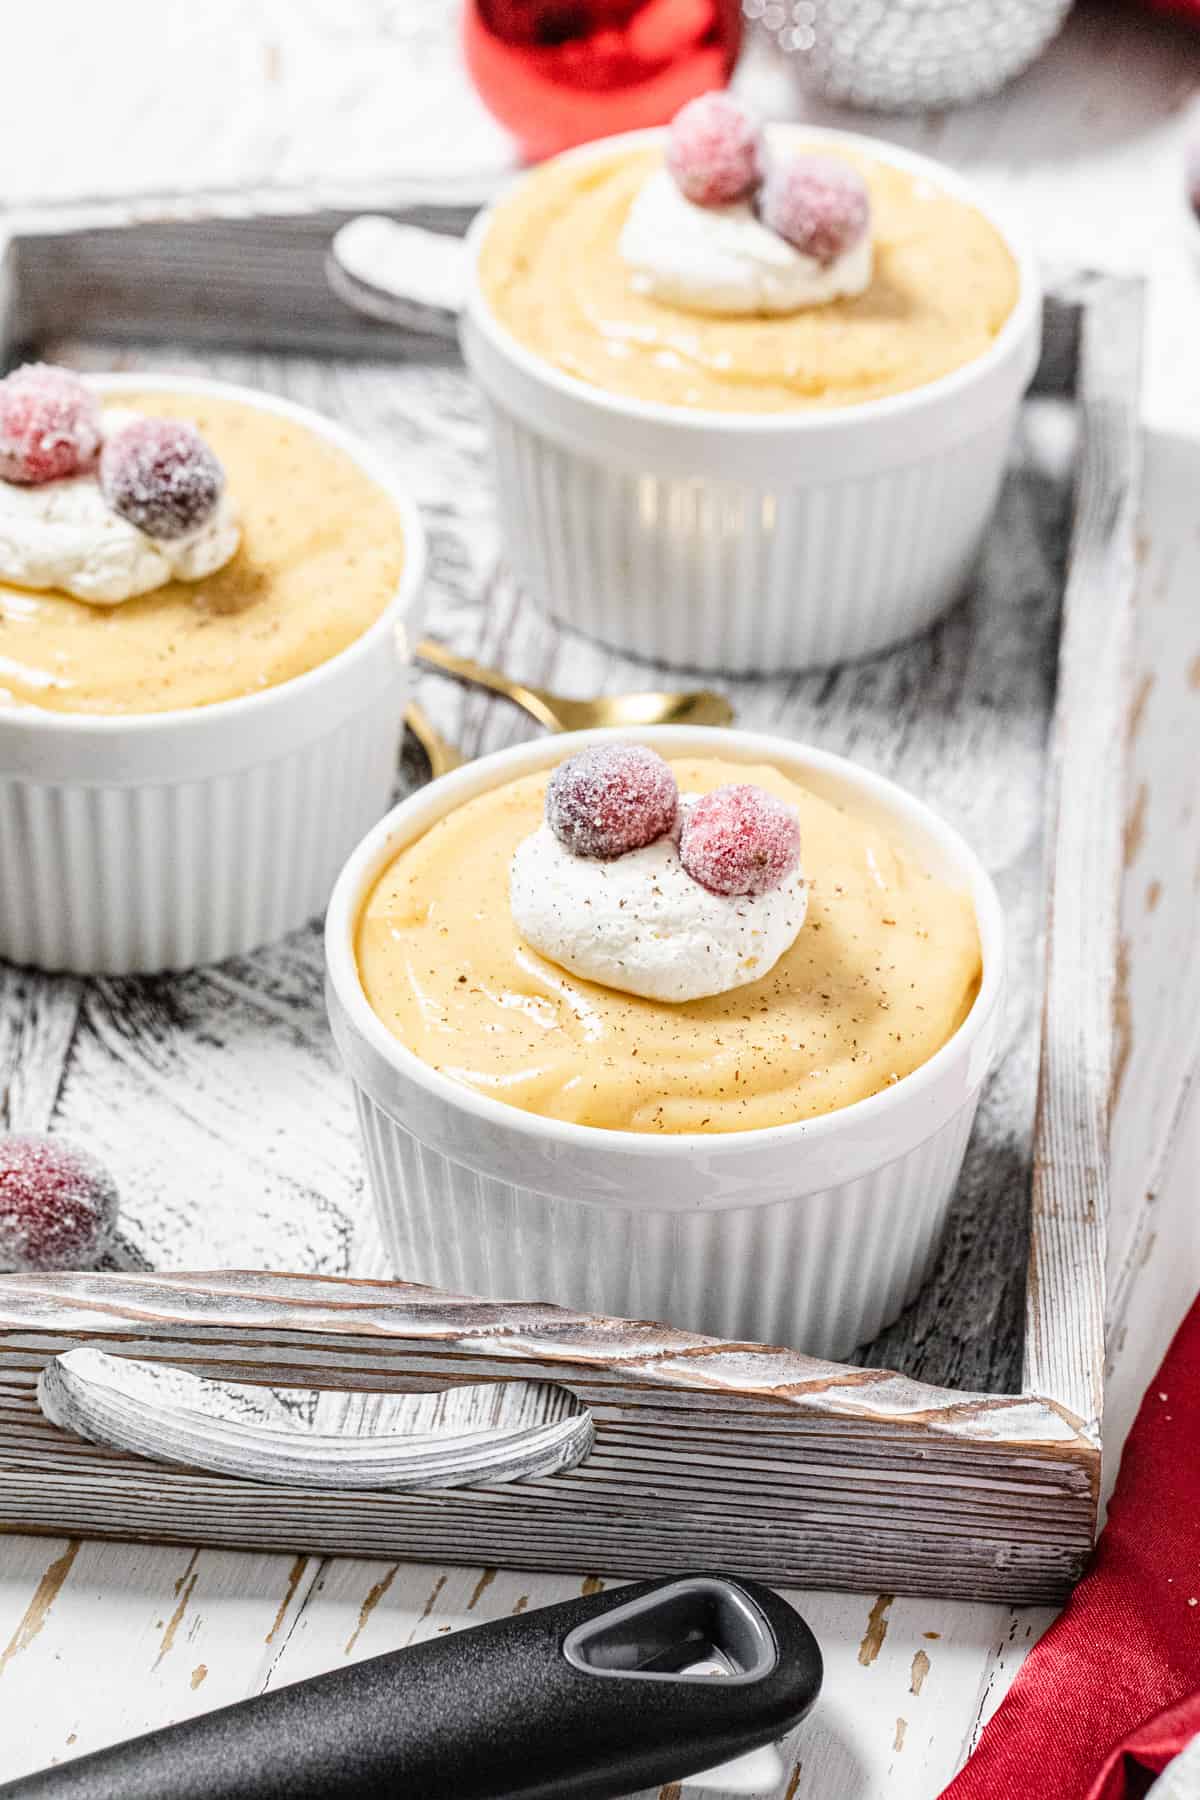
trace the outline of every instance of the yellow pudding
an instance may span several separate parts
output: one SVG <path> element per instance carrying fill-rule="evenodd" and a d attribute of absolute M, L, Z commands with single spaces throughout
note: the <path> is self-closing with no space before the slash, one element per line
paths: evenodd
<path fill-rule="evenodd" d="M 362 909 L 355 940 L 359 974 L 368 1001 L 385 1026 L 421 1060 L 484 1094 L 542 1116 L 592 1126 L 648 1133 L 728 1132 L 780 1125 L 832 1112 L 875 1093 L 922 1065 L 946 1042 L 969 1012 L 981 980 L 981 947 L 970 897 L 928 874 L 879 827 L 814 795 L 769 766 L 684 758 L 671 761 L 681 792 L 699 794 L 730 782 L 753 782 L 796 806 L 800 816 L 803 867 L 810 884 L 808 917 L 794 944 L 760 981 L 712 998 L 675 1004 L 643 999 L 577 978 L 535 953 L 517 934 L 506 900 L 511 859 L 518 843 L 541 824 L 548 772 L 524 777 L 465 803 L 400 852 L 380 876 Z"/>
<path fill-rule="evenodd" d="M 115 391 L 111 403 L 150 415 L 185 418 L 195 424 L 225 466 L 228 493 L 240 514 L 242 545 L 227 566 L 196 582 L 176 581 L 120 605 L 94 606 L 57 591 L 35 592 L 0 581 L 0 702 L 68 713 L 128 716 L 197 707 L 259 692 L 299 676 L 330 659 L 364 633 L 394 597 L 404 562 L 403 531 L 394 503 L 347 453 L 289 418 L 234 400 L 181 389 L 180 393 Z"/>
<path fill-rule="evenodd" d="M 711 317 L 634 293 L 618 242 L 634 196 L 662 161 L 658 150 L 625 151 L 583 160 L 558 160 L 527 176 L 492 218 L 479 260 L 482 290 L 494 315 L 520 343 L 566 373 L 619 395 L 684 407 L 753 413 L 841 407 L 915 389 L 979 357 L 990 347 L 1017 303 L 1018 267 L 1002 237 L 976 209 L 928 182 L 881 161 L 837 152 L 860 169 L 870 190 L 875 269 L 867 291 L 780 317 Z"/>

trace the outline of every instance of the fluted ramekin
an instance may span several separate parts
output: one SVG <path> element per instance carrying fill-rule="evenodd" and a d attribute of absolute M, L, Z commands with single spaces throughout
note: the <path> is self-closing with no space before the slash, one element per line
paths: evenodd
<path fill-rule="evenodd" d="M 487 1297 L 549 1300 L 604 1314 L 650 1318 L 732 1339 L 792 1344 L 818 1355 L 841 1357 L 876 1334 L 913 1296 L 929 1269 L 952 1196 L 996 1038 L 1004 959 L 1001 907 L 990 876 L 956 831 L 895 785 L 833 755 L 768 736 L 675 727 L 623 732 L 662 751 L 774 763 L 818 792 L 882 822 L 928 869 L 971 894 L 984 953 L 982 986 L 968 1016 L 948 1042 L 917 1071 L 871 1098 L 814 1120 L 738 1133 L 655 1136 L 587 1127 L 538 1117 L 478 1093 L 429 1067 L 397 1041 L 371 1009 L 359 980 L 355 949 L 356 922 L 380 872 L 399 850 L 472 796 L 554 762 L 609 733 L 581 733 L 500 752 L 439 780 L 395 809 L 357 848 L 335 887 L 326 921 L 327 996 L 335 1039 L 353 1081 L 369 1176 L 396 1275 Z"/>
<path fill-rule="evenodd" d="M 859 151 L 923 178 L 976 207 L 1004 237 L 1019 267 L 1019 293 L 1014 309 L 989 351 L 961 368 L 905 393 L 844 407 L 768 414 L 691 410 L 616 395 L 563 373 L 515 339 L 493 314 L 479 280 L 478 261 L 493 213 L 478 218 L 468 240 L 467 294 L 460 327 L 464 355 L 488 401 L 507 554 L 518 578 L 539 608 L 618 650 L 661 662 L 726 673 L 817 667 L 877 652 L 929 628 L 963 590 L 996 499 L 1017 410 L 1038 363 L 1042 296 L 1028 246 L 958 176 L 934 161 L 864 136 L 804 126 L 803 139 Z M 662 134 L 642 131 L 567 154 L 581 162 L 655 142 Z"/>
<path fill-rule="evenodd" d="M 263 692 L 207 706 L 141 715 L 98 717 L 0 706 L 0 958 L 49 970 L 89 974 L 125 974 L 177 970 L 243 953 L 298 927 L 323 909 L 335 876 L 351 847 L 387 807 L 395 779 L 412 631 L 423 580 L 424 537 L 417 509 L 370 447 L 325 418 L 281 399 L 221 381 L 136 374 L 100 378 L 105 394 L 129 389 L 211 393 L 294 421 L 345 451 L 390 496 L 406 540 L 404 569 L 393 600 L 361 636 L 324 664 Z"/>

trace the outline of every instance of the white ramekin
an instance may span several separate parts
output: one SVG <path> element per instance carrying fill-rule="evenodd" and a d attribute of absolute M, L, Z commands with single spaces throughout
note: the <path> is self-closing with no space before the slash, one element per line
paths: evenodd
<path fill-rule="evenodd" d="M 981 990 L 963 1026 L 923 1067 L 885 1091 L 824 1118 L 744 1133 L 655 1137 L 549 1121 L 479 1094 L 430 1068 L 402 1046 L 372 1012 L 358 978 L 354 942 L 360 910 L 383 866 L 442 816 L 480 792 L 547 765 L 611 733 L 580 733 L 502 751 L 441 779 L 401 805 L 371 831 L 350 859 L 334 891 L 326 922 L 327 996 L 335 1040 L 354 1084 L 370 1179 L 396 1275 L 487 1297 L 549 1300 L 604 1314 L 654 1319 L 732 1339 L 797 1345 L 816 1355 L 843 1357 L 896 1317 L 931 1267 L 996 1038 L 1004 957 L 1002 914 L 993 881 L 958 834 L 903 790 L 839 757 L 779 739 L 737 732 L 665 727 L 621 733 L 662 750 L 771 762 L 821 793 L 879 820 L 932 871 L 970 892 L 977 915 L 985 963 Z"/>
<path fill-rule="evenodd" d="M 478 280 L 478 258 L 493 212 L 481 214 L 468 239 L 467 294 L 460 327 L 464 356 L 488 400 L 507 553 L 518 578 L 538 607 L 612 648 L 661 662 L 727 673 L 815 667 L 874 653 L 927 629 L 963 590 L 995 502 L 1018 405 L 1035 369 L 1040 348 L 1041 300 L 1036 268 L 1026 244 L 955 174 L 938 163 L 865 136 L 803 127 L 804 139 L 858 150 L 922 177 L 972 204 L 1000 229 L 1019 266 L 1020 288 L 1015 309 L 988 353 L 946 376 L 906 393 L 844 408 L 771 415 L 695 411 L 618 396 L 564 374 L 518 342 L 493 315 Z M 640 131 L 568 154 L 581 162 L 657 141 L 661 133 Z"/>
<path fill-rule="evenodd" d="M 210 706 L 137 716 L 96 717 L 0 707 L 0 958 L 45 969 L 95 974 L 128 974 L 180 969 L 243 953 L 293 930 L 321 911 L 348 850 L 387 807 L 394 785 L 407 681 L 409 642 L 424 575 L 424 538 L 418 512 L 382 459 L 331 421 L 286 401 L 224 382 L 131 373 L 97 380 L 105 394 L 133 389 L 212 393 L 298 422 L 348 453 L 394 502 L 405 536 L 405 566 L 395 597 L 368 630 L 328 662 L 275 688 Z"/>

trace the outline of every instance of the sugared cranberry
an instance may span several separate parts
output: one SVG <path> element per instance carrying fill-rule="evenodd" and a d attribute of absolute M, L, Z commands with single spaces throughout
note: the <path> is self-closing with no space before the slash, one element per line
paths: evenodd
<path fill-rule="evenodd" d="M 551 777 L 546 796 L 546 819 L 555 836 L 573 855 L 608 861 L 654 842 L 672 829 L 678 810 L 678 791 L 675 777 L 667 763 L 653 749 L 624 743 L 586 749 L 559 765 Z"/>
<path fill-rule="evenodd" d="M 764 224 L 806 255 L 826 266 L 854 247 L 867 231 L 870 213 L 869 195 L 863 178 L 848 164 L 837 159 L 811 155 L 771 158 L 759 198 L 759 212 Z"/>
<path fill-rule="evenodd" d="M 77 376 L 68 370 L 44 364 L 29 364 L 18 368 L 0 382 L 0 479 L 20 485 L 38 485 L 79 473 L 93 462 L 101 440 L 101 422 L 99 401 Z"/>
<path fill-rule="evenodd" d="M 106 441 L 100 457 L 100 484 L 107 503 L 118 514 L 146 534 L 164 541 L 181 537 L 203 526 L 215 510 L 224 487 L 224 471 L 216 456 L 195 427 L 183 420 L 146 418 L 130 422 Z"/>
<path fill-rule="evenodd" d="M 762 138 L 760 129 L 736 100 L 725 92 L 710 92 L 686 104 L 672 121 L 667 137 L 666 166 L 685 197 L 697 205 L 714 206 L 736 202 L 754 193 L 762 177 Z"/>
<path fill-rule="evenodd" d="M 799 822 L 793 809 L 764 790 L 748 783 L 720 787 L 699 799 L 684 815 L 680 838 L 680 863 L 699 884 L 715 893 L 730 896 L 757 895 L 778 887 L 798 866 L 800 851 Z"/>
<path fill-rule="evenodd" d="M 83 1148 L 58 1137 L 29 1134 L 0 1135 L 0 1270 L 32 1272 L 93 1267 L 111 1241 L 118 1217 L 119 1199 L 115 1182 L 100 1162 Z"/>

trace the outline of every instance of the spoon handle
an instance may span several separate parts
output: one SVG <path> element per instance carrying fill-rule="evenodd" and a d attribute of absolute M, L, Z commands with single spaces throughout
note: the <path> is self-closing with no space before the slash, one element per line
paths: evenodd
<path fill-rule="evenodd" d="M 435 640 L 421 639 L 416 646 L 415 653 L 418 659 L 457 679 L 499 694 L 529 713 L 542 724 L 555 731 L 563 729 L 562 722 L 543 691 L 512 680 L 501 672 L 457 654 Z"/>
<path fill-rule="evenodd" d="M 429 762 L 431 777 L 435 779 L 463 765 L 467 758 L 438 731 L 420 704 L 414 701 L 406 709 L 405 722 L 420 744 Z"/>
<path fill-rule="evenodd" d="M 401 224 L 382 216 L 364 215 L 350 221 L 335 234 L 326 257 L 326 275 L 332 289 L 346 304 L 368 316 L 426 335 L 455 340 L 466 286 L 468 255 L 461 239 L 413 225 Z"/>

